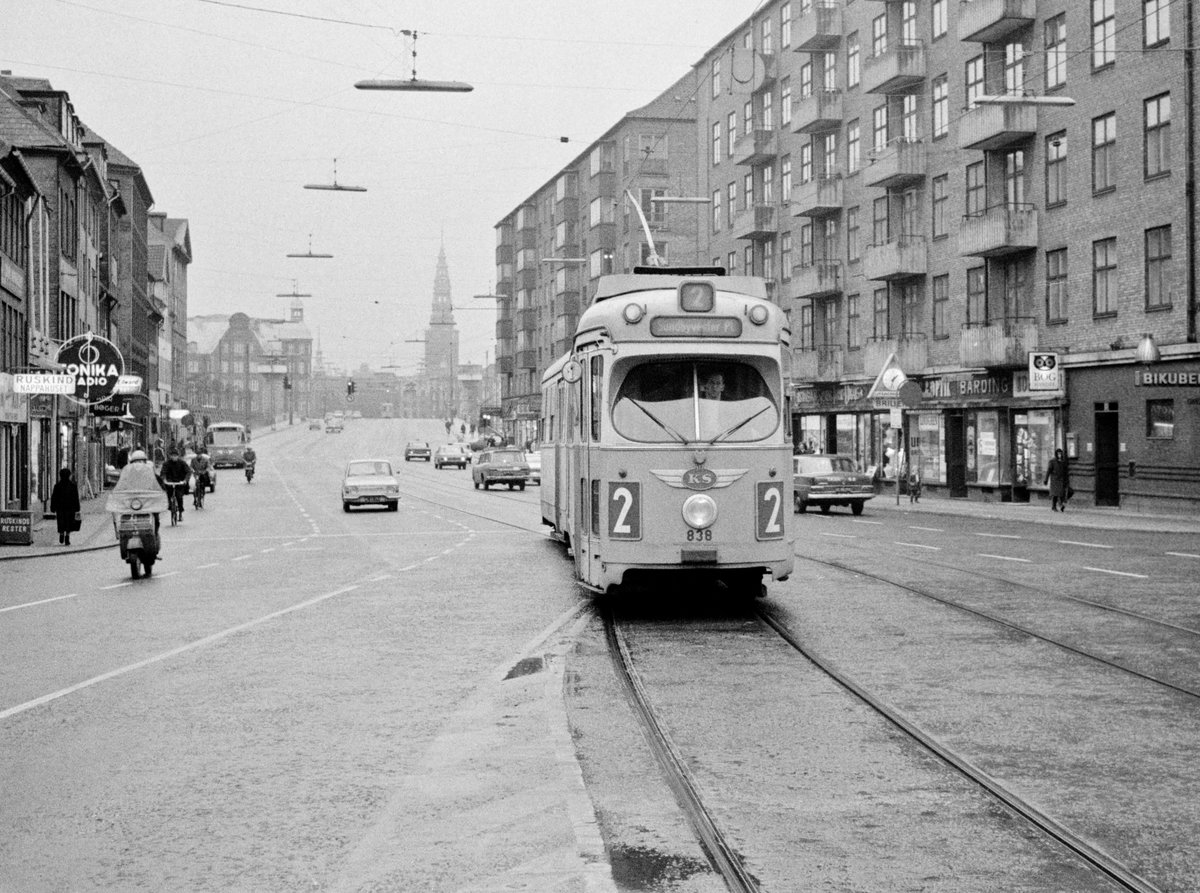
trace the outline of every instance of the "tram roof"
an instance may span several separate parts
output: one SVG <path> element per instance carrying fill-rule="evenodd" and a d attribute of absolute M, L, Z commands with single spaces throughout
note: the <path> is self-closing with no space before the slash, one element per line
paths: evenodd
<path fill-rule="evenodd" d="M 764 300 L 768 300 L 765 280 L 759 277 L 727 276 L 712 272 L 711 268 L 704 268 L 704 272 L 699 271 L 692 273 L 682 269 L 662 268 L 662 272 L 641 272 L 630 274 L 611 274 L 600 277 L 593 303 L 607 299 L 636 292 L 665 289 L 674 290 L 684 282 L 710 281 L 716 290 L 746 295 Z"/>

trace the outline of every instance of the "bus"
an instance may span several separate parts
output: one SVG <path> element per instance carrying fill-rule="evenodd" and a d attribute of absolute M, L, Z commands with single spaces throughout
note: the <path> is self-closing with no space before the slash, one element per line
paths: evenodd
<path fill-rule="evenodd" d="M 205 438 L 211 461 L 214 467 L 244 467 L 243 453 L 251 438 L 249 430 L 243 424 L 232 422 L 218 422 L 209 425 Z"/>

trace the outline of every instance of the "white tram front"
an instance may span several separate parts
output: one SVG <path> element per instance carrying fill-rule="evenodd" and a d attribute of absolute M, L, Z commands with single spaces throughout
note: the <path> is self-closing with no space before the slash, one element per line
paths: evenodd
<path fill-rule="evenodd" d="M 767 300 L 763 279 L 723 276 L 716 270 L 688 271 L 652 268 L 601 278 L 595 300 L 579 319 L 572 352 L 550 366 L 542 379 L 542 519 L 572 551 L 579 581 L 598 593 L 620 584 L 648 583 L 658 574 L 699 576 L 720 581 L 736 593 L 761 595 L 764 575 L 784 580 L 793 568 L 791 453 L 781 359 L 790 335 L 783 312 Z"/>

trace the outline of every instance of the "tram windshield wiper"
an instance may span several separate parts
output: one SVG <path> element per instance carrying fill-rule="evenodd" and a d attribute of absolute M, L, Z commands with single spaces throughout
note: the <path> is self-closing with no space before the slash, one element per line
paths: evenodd
<path fill-rule="evenodd" d="M 681 443 L 686 445 L 690 442 L 684 437 L 660 419 L 638 400 L 626 394 L 624 398 L 638 408 L 649 418 L 663 430 Z"/>
<path fill-rule="evenodd" d="M 709 445 L 713 445 L 736 432 L 770 408 L 772 404 L 766 404 L 757 411 L 731 427 L 720 433 L 707 442 Z"/>

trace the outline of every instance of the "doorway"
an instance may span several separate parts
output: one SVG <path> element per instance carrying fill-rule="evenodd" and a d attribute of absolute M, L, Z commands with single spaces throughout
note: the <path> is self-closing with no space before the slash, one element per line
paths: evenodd
<path fill-rule="evenodd" d="M 960 412 L 950 412 L 945 417 L 946 433 L 947 483 L 950 497 L 968 497 L 966 476 L 967 457 L 965 423 L 965 415 Z"/>
<path fill-rule="evenodd" d="M 1118 404 L 1113 402 L 1095 404 L 1095 437 L 1096 443 L 1095 476 L 1095 506 L 1120 506 L 1120 496 L 1119 453 L 1120 449 Z"/>

